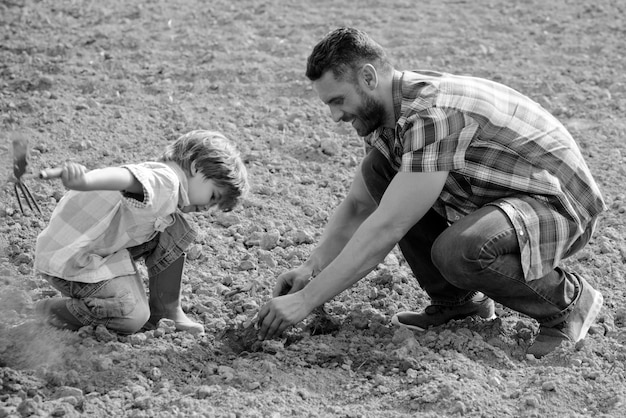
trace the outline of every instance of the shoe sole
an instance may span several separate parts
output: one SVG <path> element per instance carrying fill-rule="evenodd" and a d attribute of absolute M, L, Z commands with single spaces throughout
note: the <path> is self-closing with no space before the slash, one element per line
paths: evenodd
<path fill-rule="evenodd" d="M 603 297 L 601 293 L 594 290 L 595 293 L 593 299 L 592 305 L 589 312 L 582 325 L 580 334 L 578 338 L 575 342 L 577 342 L 585 338 L 587 334 L 589 329 L 599 314 L 601 309 L 603 305 Z"/>
<path fill-rule="evenodd" d="M 414 313 L 410 311 L 404 311 L 396 314 L 391 318 L 391 323 L 397 326 L 409 329 L 414 331 L 418 331 L 422 332 L 426 331 L 426 329 L 418 326 L 412 325 L 407 324 L 400 322 L 398 316 L 403 314 L 410 313 Z M 454 317 L 449 320 L 458 320 L 473 316 L 478 316 L 483 319 L 488 321 L 496 319 L 497 316 L 494 313 L 487 317 L 483 317 L 476 313 L 477 314 L 463 315 L 458 317 Z"/>

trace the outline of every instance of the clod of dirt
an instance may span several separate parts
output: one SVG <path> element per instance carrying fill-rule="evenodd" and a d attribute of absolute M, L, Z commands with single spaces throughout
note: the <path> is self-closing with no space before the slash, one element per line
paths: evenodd
<path fill-rule="evenodd" d="M 311 322 L 306 325 L 306 327 L 309 331 L 311 336 L 318 335 L 333 334 L 339 330 L 341 326 L 341 322 L 336 318 L 329 315 L 325 310 L 323 306 L 320 306 L 313 311 L 313 318 Z"/>
<path fill-rule="evenodd" d="M 262 350 L 262 342 L 258 340 L 258 329 L 251 323 L 240 325 L 226 329 L 220 337 L 222 344 L 238 355 L 243 352 L 257 352 Z"/>

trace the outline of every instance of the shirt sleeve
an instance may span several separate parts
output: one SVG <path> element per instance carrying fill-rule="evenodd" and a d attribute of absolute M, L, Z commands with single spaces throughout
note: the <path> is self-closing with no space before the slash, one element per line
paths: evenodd
<path fill-rule="evenodd" d="M 436 107 L 430 107 L 412 115 L 408 118 L 401 133 L 403 149 L 402 161 L 400 171 L 407 172 L 428 172 L 457 170 L 465 167 L 465 152 L 476 131 L 477 125 L 468 121 L 464 114 L 456 110 Z"/>
<path fill-rule="evenodd" d="M 172 206 L 171 212 L 174 210 L 178 202 L 179 180 L 175 172 L 165 165 L 157 163 L 145 163 L 141 164 L 134 164 L 124 165 L 123 167 L 129 170 L 142 185 L 143 193 L 143 200 L 138 200 L 128 194 L 123 194 L 123 203 L 129 207 L 139 209 L 151 209 L 156 212 L 161 212 L 164 206 Z"/>

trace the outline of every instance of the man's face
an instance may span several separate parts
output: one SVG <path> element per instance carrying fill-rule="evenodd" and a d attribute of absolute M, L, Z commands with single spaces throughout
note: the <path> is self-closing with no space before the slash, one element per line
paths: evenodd
<path fill-rule="evenodd" d="M 376 129 L 384 124 L 386 113 L 384 106 L 381 101 L 367 91 L 362 88 L 358 82 L 356 84 L 349 81 L 336 80 L 331 71 L 327 71 L 321 78 L 313 82 L 313 87 L 322 101 L 329 106 L 332 119 L 336 122 L 350 122 L 358 135 L 364 137 L 371 133 Z"/>

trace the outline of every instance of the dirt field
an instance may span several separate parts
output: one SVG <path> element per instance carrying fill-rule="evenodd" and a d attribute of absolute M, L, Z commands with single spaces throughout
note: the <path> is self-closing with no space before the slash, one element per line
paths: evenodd
<path fill-rule="evenodd" d="M 414 1 L 194 0 L 146 1 L 0 0 L 0 355 L 0 418 L 33 416 L 144 417 L 198 416 L 241 417 L 410 417 L 414 416 L 525 417 L 623 416 L 626 408 L 626 297 L 625 293 L 626 129 L 626 31 L 623 23 L 626 5 L 622 0 L 487 1 L 435 0 Z M 279 340 L 247 345 L 239 331 L 269 297 L 277 275 L 305 259 L 336 205 L 344 197 L 364 148 L 350 126 L 335 125 L 304 76 L 305 60 L 314 44 L 331 29 L 345 25 L 361 27 L 386 47 L 399 70 L 424 68 L 485 77 L 508 84 L 535 99 L 564 122 L 580 145 L 609 205 L 590 246 L 566 261 L 604 293 L 605 305 L 585 344 L 563 346 L 542 360 L 527 357 L 526 350 L 537 331 L 537 323 L 498 305 L 496 321 L 460 320 L 420 335 L 394 329 L 388 321 L 397 310 L 420 310 L 428 303 L 397 249 L 368 277 Z M 35 240 L 64 190 L 59 182 L 27 180 L 44 213 L 21 215 L 12 191 L 9 131 L 25 132 L 30 138 L 32 170 L 53 166 L 71 158 L 91 168 L 154 159 L 168 142 L 190 129 L 219 129 L 240 146 L 251 176 L 252 192 L 241 207 L 228 214 L 193 215 L 200 233 L 189 254 L 183 308 L 207 329 L 202 337 L 172 332 L 167 323 L 156 330 L 124 337 L 99 328 L 70 333 L 43 326 L 32 318 L 32 302 L 56 294 L 32 269 Z"/>

